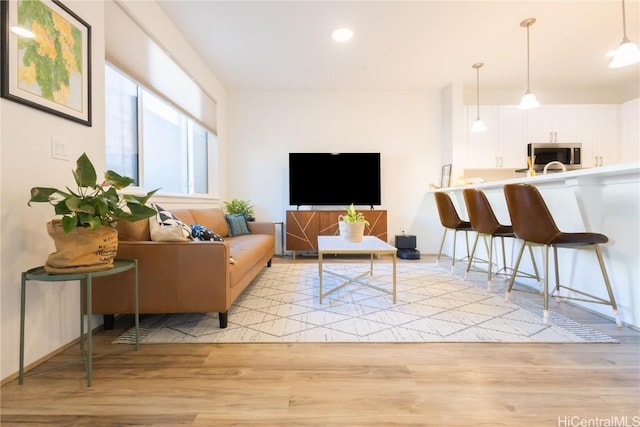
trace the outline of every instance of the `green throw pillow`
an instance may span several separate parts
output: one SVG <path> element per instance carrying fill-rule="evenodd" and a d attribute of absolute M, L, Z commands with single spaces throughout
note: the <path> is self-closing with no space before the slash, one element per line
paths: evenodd
<path fill-rule="evenodd" d="M 235 214 L 231 215 L 225 215 L 226 220 L 228 224 L 229 232 L 229 236 L 231 237 L 243 235 L 251 233 L 248 227 L 246 217 L 242 214 Z"/>

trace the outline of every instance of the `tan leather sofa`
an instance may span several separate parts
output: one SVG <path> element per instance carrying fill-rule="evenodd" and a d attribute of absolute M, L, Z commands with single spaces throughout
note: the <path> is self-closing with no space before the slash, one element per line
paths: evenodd
<path fill-rule="evenodd" d="M 228 226 L 222 209 L 217 208 L 185 209 L 170 210 L 187 225 L 200 224 L 224 237 L 224 242 L 213 241 L 163 242 L 151 241 L 148 220 L 133 222 L 122 221 L 118 223 L 119 238 L 117 258 L 137 259 L 139 266 L 139 310 L 140 314 L 161 313 L 193 313 L 218 312 L 221 329 L 227 327 L 227 312 L 235 300 L 265 266 L 270 267 L 275 251 L 275 224 L 271 222 L 248 222 L 251 234 L 229 237 Z M 105 315 L 105 329 L 113 328 L 113 314 L 134 314 L 133 270 L 121 274 L 93 279 L 92 313 Z M 230 262 L 232 256 L 236 263 Z"/>

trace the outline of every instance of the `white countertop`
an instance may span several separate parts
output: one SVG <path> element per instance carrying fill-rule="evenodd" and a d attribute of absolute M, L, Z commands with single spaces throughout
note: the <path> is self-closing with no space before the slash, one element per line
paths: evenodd
<path fill-rule="evenodd" d="M 485 188 L 500 187 L 506 184 L 525 182 L 533 184 L 553 183 L 553 182 L 577 180 L 602 179 L 614 178 L 619 176 L 640 175 L 640 162 L 629 163 L 590 168 L 586 168 L 564 172 L 551 172 L 546 175 L 540 174 L 533 177 L 522 177 L 503 180 L 485 182 L 477 184 L 468 184 L 460 186 L 454 186 L 442 188 L 430 189 L 427 191 L 432 192 L 445 190 L 450 191 L 466 188 Z"/>

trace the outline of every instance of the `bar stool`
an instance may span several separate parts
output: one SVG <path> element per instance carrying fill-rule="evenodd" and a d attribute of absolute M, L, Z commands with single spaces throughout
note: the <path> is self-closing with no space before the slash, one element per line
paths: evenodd
<path fill-rule="evenodd" d="M 535 275 L 515 270 L 506 265 L 505 243 L 503 238 L 516 238 L 512 225 L 504 225 L 499 223 L 491 206 L 484 192 L 479 189 L 468 188 L 463 190 L 463 194 L 472 229 L 477 233 L 468 263 L 465 275 L 469 273 L 475 255 L 478 239 L 483 236 L 486 244 L 486 237 L 489 237 L 488 254 L 487 286 L 487 290 L 491 290 L 491 283 L 492 277 L 497 276 L 502 272 L 506 275 L 514 274 L 520 277 L 534 278 L 540 283 L 540 279 L 532 248 L 529 245 L 529 251 L 533 265 Z M 502 245 L 502 256 L 503 266 L 492 274 L 494 238 L 500 238 Z M 498 262 L 496 262 L 496 267 L 499 267 Z"/>
<path fill-rule="evenodd" d="M 453 230 L 454 234 L 453 247 L 453 251 L 451 271 L 453 273 L 456 260 L 456 240 L 457 232 L 464 231 L 466 240 L 467 256 L 459 260 L 461 261 L 469 257 L 469 247 L 468 232 L 473 230 L 469 221 L 461 220 L 453 203 L 449 195 L 444 192 L 435 192 L 434 194 L 439 215 L 441 223 L 444 228 L 444 232 L 441 243 L 437 259 L 435 263 L 437 267 L 441 255 L 448 229 L 449 230 Z"/>
<path fill-rule="evenodd" d="M 514 268 L 517 269 L 525 246 L 544 246 L 544 303 L 543 320 L 546 325 L 549 320 L 548 301 L 549 297 L 548 284 L 549 247 L 553 247 L 553 251 L 555 267 L 555 288 L 551 296 L 556 298 L 608 305 L 612 306 L 617 327 L 621 327 L 617 306 L 601 253 L 600 244 L 608 243 L 608 237 L 602 234 L 590 232 L 563 232 L 559 230 L 543 198 L 536 187 L 529 184 L 509 184 L 504 186 L 504 191 L 510 216 L 516 236 L 523 240 Z M 596 253 L 609 298 L 609 300 L 560 284 L 559 277 L 557 248 L 582 249 L 594 249 Z M 513 289 L 515 275 L 512 274 L 505 297 L 508 302 L 512 290 L 528 291 L 522 289 Z M 560 289 L 565 289 L 590 299 L 582 298 L 578 296 L 560 296 Z"/>

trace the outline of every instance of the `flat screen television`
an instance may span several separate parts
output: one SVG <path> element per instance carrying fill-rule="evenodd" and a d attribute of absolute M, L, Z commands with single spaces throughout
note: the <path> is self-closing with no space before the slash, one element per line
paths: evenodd
<path fill-rule="evenodd" d="M 289 202 L 291 206 L 310 205 L 333 205 L 344 207 L 351 204 L 372 206 L 381 204 L 381 182 L 380 153 L 289 153 Z"/>

